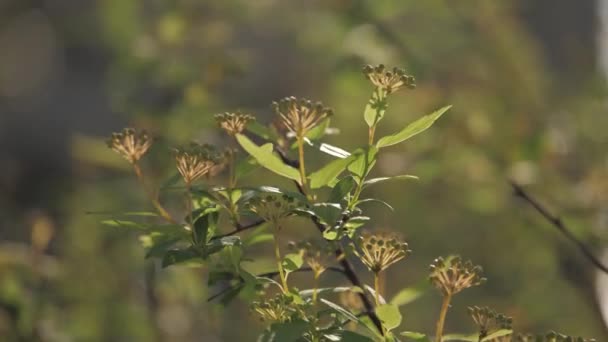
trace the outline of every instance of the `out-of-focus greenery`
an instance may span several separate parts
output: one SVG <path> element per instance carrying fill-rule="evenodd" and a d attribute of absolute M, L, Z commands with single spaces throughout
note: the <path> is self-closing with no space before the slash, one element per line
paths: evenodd
<path fill-rule="evenodd" d="M 371 1 L 353 0 L 309 1 L 138 1 L 106 0 L 86 15 L 99 23 L 94 34 L 66 27 L 66 38 L 95 47 L 110 57 L 105 86 L 115 110 L 124 114 L 124 122 L 151 130 L 161 137 L 147 162 L 150 170 L 160 170 L 169 146 L 191 140 L 220 144 L 224 142 L 214 127 L 214 113 L 237 109 L 255 113 L 262 122 L 270 120 L 270 102 L 284 96 L 297 95 L 321 100 L 335 109 L 334 125 L 342 130 L 330 143 L 352 150 L 367 133 L 362 111 L 371 89 L 361 74 L 361 65 L 379 63 L 401 66 L 417 77 L 417 90 L 395 96 L 378 135 L 382 136 L 443 104 L 453 104 L 452 110 L 429 132 L 402 146 L 391 147 L 378 163 L 381 174 L 417 174 L 420 182 L 377 186 L 374 195 L 395 204 L 394 214 L 379 207 L 372 215 L 378 228 L 388 227 L 404 234 L 415 253 L 387 281 L 387 293 L 392 294 L 426 276 L 428 264 L 438 255 L 456 253 L 483 265 L 490 282 L 455 299 L 451 312 L 464 313 L 467 304 L 487 305 L 514 317 L 516 330 L 543 332 L 549 328 L 603 340 L 608 337 L 596 297 L 595 270 L 550 226 L 512 196 L 506 180 L 512 178 L 552 201 L 552 207 L 568 220 L 578 237 L 599 250 L 606 240 L 608 194 L 606 93 L 602 78 L 588 67 L 594 53 L 582 50 L 576 42 L 566 41 L 562 47 L 572 64 L 556 64 L 523 20 L 529 1 Z M 206 268 L 161 268 L 145 259 L 134 236 L 99 226 L 99 217 L 86 212 L 148 209 L 143 192 L 116 156 L 103 146 L 103 137 L 77 136 L 72 139 L 75 177 L 69 190 L 53 193 L 53 210 L 62 214 L 52 226 L 41 216 L 14 231 L 32 229 L 32 243 L 20 233 L 22 243 L 3 243 L 0 247 L 0 334 L 27 336 L 34 334 L 46 340 L 120 341 L 124 340 L 249 341 L 262 329 L 238 301 L 225 308 L 205 300 L 220 288 L 206 288 Z M 426 294 L 402 309 L 405 327 L 432 326 L 439 308 L 439 298 Z M 466 331 L 472 326 L 464 314 L 450 316 L 446 331 Z M 154 175 L 159 184 L 172 175 L 173 169 Z M 45 234 L 54 234 L 52 248 L 47 250 Z M 251 176 L 250 183 L 265 176 L 262 171 Z M 85 20 L 74 23 L 91 28 Z M 322 163 L 312 161 L 311 170 Z"/>

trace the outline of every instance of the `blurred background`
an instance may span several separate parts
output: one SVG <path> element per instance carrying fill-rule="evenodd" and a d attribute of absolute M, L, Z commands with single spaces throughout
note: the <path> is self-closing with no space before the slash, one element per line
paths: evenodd
<path fill-rule="evenodd" d="M 410 173 L 420 176 L 420 182 L 376 186 L 372 194 L 394 204 L 395 212 L 372 207 L 373 228 L 391 228 L 404 234 L 414 252 L 409 260 L 394 267 L 387 283 L 387 296 L 425 280 L 429 263 L 437 256 L 458 253 L 485 267 L 488 283 L 456 297 L 447 324 L 449 332 L 473 332 L 466 305 L 487 305 L 513 316 L 517 331 L 543 332 L 552 329 L 608 341 L 608 276 L 599 274 L 563 236 L 511 193 L 508 178 L 523 184 L 569 224 L 575 235 L 608 263 L 608 88 L 608 0 L 521 0 L 503 1 L 239 0 L 221 1 L 199 0 L 0 0 L 0 341 L 253 341 L 263 327 L 249 314 L 247 304 L 237 300 L 225 308 L 206 299 L 220 289 L 207 287 L 205 268 L 160 268 L 156 261 L 144 260 L 144 252 L 135 235 L 102 227 L 91 211 L 146 210 L 150 207 L 124 161 L 105 147 L 105 137 L 127 125 L 145 128 L 160 138 L 145 164 L 159 183 L 170 174 L 166 151 L 170 145 L 191 141 L 225 144 L 212 114 L 239 109 L 256 114 L 263 124 L 273 119 L 269 102 L 290 94 L 319 100 L 335 109 L 333 125 L 342 131 L 328 142 L 350 150 L 365 143 L 367 131 L 361 115 L 372 89 L 360 70 L 365 63 L 403 67 L 417 78 L 418 89 L 396 93 L 378 134 L 384 135 L 441 106 L 453 103 L 453 109 L 425 134 L 386 151 L 379 162 L 378 175 Z M 433 290 L 403 308 L 404 330 L 432 330 L 441 299 Z M 265 173 L 257 172 L 247 181 L 257 185 Z M 328 159 L 324 157 L 309 162 L 316 168 Z"/>

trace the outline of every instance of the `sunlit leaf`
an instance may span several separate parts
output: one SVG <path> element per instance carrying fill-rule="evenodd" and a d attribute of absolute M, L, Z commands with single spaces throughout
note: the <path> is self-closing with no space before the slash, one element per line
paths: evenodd
<path fill-rule="evenodd" d="M 392 135 L 386 136 L 382 138 L 377 142 L 376 146 L 380 148 L 397 144 L 402 142 L 424 131 L 433 125 L 435 121 L 451 108 L 451 105 L 442 108 L 415 121 L 407 126 L 402 130 Z"/>
<path fill-rule="evenodd" d="M 303 259 L 301 255 L 299 254 L 294 253 L 290 253 L 290 254 L 285 255 L 282 262 L 284 270 L 287 272 L 292 272 L 298 270 L 303 264 Z"/>
<path fill-rule="evenodd" d="M 364 119 L 368 126 L 371 127 L 378 123 L 384 116 L 387 108 L 387 103 L 385 95 L 381 88 L 376 88 L 372 94 L 365 108 L 364 113 Z"/>
<path fill-rule="evenodd" d="M 253 157 L 254 157 L 259 164 L 269 170 L 277 174 L 299 182 L 300 178 L 298 170 L 284 163 L 278 156 L 274 154 L 272 144 L 266 144 L 262 146 L 258 146 L 245 136 L 241 134 L 236 135 L 237 140 L 243 149 L 249 153 Z"/>
<path fill-rule="evenodd" d="M 381 204 L 386 207 L 392 211 L 394 211 L 394 208 L 388 203 L 382 200 L 373 198 L 366 198 L 368 199 L 364 199 L 357 201 L 357 205 L 363 204 L 366 203 L 377 203 Z"/>
<path fill-rule="evenodd" d="M 353 162 L 348 165 L 347 168 L 352 173 L 360 178 L 364 178 L 374 166 L 376 162 L 376 155 L 378 150 L 375 146 L 371 146 L 366 150 L 359 149 L 352 154 L 357 157 Z"/>
<path fill-rule="evenodd" d="M 425 280 L 425 281 L 415 286 L 405 288 L 400 291 L 390 300 L 390 304 L 397 306 L 401 306 L 406 305 L 420 298 L 430 287 L 429 282 Z"/>
<path fill-rule="evenodd" d="M 336 179 L 340 174 L 346 170 L 347 166 L 355 160 L 356 156 L 352 155 L 346 158 L 334 160 L 315 172 L 309 175 L 310 183 L 310 187 L 313 189 L 322 188 L 320 187 L 326 186 Z"/>
<path fill-rule="evenodd" d="M 320 301 L 328 306 L 332 309 L 346 318 L 354 322 L 359 322 L 358 318 L 349 311 L 341 306 L 321 297 Z"/>
<path fill-rule="evenodd" d="M 412 340 L 419 342 L 431 342 L 431 340 L 426 334 L 417 332 L 405 331 L 406 332 L 401 332 L 400 335 Z"/>
<path fill-rule="evenodd" d="M 376 307 L 375 311 L 378 317 L 382 322 L 384 326 L 387 330 L 392 330 L 396 328 L 400 325 L 402 321 L 402 317 L 399 311 L 399 307 L 389 304 L 384 304 Z"/>
<path fill-rule="evenodd" d="M 482 342 L 489 341 L 491 341 L 500 337 L 509 335 L 513 334 L 513 330 L 509 329 L 501 329 L 497 331 L 490 334 L 482 339 Z"/>
<path fill-rule="evenodd" d="M 376 184 L 392 180 L 419 180 L 419 177 L 418 177 L 414 175 L 400 175 L 396 176 L 388 177 L 383 177 L 373 178 L 365 181 L 364 183 L 364 187 L 367 187 Z"/>

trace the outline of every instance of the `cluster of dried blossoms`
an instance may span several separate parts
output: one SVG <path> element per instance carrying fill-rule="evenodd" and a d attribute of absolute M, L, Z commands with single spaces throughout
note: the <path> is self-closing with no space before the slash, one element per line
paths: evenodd
<path fill-rule="evenodd" d="M 137 132 L 133 129 L 129 128 L 125 128 L 122 132 L 113 133 L 107 143 L 108 147 L 115 151 L 132 164 L 136 164 L 147 151 L 148 151 L 152 144 L 152 140 L 145 131 Z"/>
<path fill-rule="evenodd" d="M 294 302 L 293 297 L 281 293 L 276 295 L 274 298 L 266 299 L 262 301 L 254 301 L 251 306 L 252 311 L 257 313 L 262 321 L 273 323 L 281 323 L 290 321 L 297 311 L 294 307 Z"/>
<path fill-rule="evenodd" d="M 178 170 L 184 180 L 185 183 L 189 185 L 195 181 L 208 174 L 216 167 L 218 167 L 222 164 L 223 158 L 223 154 L 219 153 L 216 148 L 211 145 L 206 144 L 202 145 L 195 143 L 190 143 L 192 144 L 174 149 L 174 156 Z"/>
<path fill-rule="evenodd" d="M 368 268 L 372 272 L 376 274 L 385 270 L 393 264 L 407 257 L 411 252 L 407 243 L 401 240 L 396 234 L 387 232 L 374 233 L 364 232 L 358 239 L 354 252 L 359 258 Z"/>
<path fill-rule="evenodd" d="M 285 193 L 268 191 L 256 194 L 244 207 L 274 227 L 275 256 L 280 277 L 282 291 L 272 298 L 253 302 L 251 308 L 264 322 L 281 323 L 304 318 L 302 303 L 295 303 L 292 291 L 287 285 L 287 277 L 279 247 L 279 230 L 283 219 L 296 213 L 299 209 L 308 208 L 304 200 Z M 310 132 L 333 115 L 333 111 L 319 102 L 315 103 L 309 100 L 286 97 L 272 104 L 278 120 L 286 141 L 295 137 L 298 143 L 299 157 L 298 161 L 301 177 L 299 185 L 303 193 L 307 191 L 302 143 Z M 352 243 L 353 252 L 374 275 L 376 304 L 381 305 L 380 296 L 379 275 L 392 265 L 406 258 L 411 252 L 407 243 L 394 233 L 376 233 L 364 232 Z M 463 262 L 459 257 L 437 258 L 431 265 L 430 282 L 441 292 L 444 298 L 436 333 L 436 341 L 442 342 L 444 321 L 452 296 L 467 288 L 482 284 L 486 280 L 481 275 L 483 270 L 469 261 Z M 174 159 L 179 173 L 188 187 L 188 195 L 190 185 L 205 176 L 216 174 L 227 162 L 231 167 L 229 189 L 233 189 L 235 178 L 233 174 L 234 152 L 221 153 L 213 146 L 193 143 L 174 150 Z M 492 342 L 510 342 L 514 339 L 521 342 L 589 342 L 594 341 L 553 333 L 541 336 L 523 335 L 516 336 L 511 333 L 512 319 L 487 308 L 471 307 L 468 312 L 479 329 L 479 341 Z M 372 100 L 386 108 L 385 97 L 403 88 L 415 88 L 415 79 L 403 70 L 396 68 L 389 70 L 384 65 L 368 66 L 363 69 L 364 76 L 376 87 Z M 142 177 L 138 162 L 150 149 L 153 140 L 144 132 L 137 132 L 132 129 L 125 129 L 121 132 L 113 133 L 107 145 L 132 164 L 138 177 Z M 322 247 L 308 242 L 295 245 L 303 261 L 312 271 L 315 282 L 336 260 L 336 254 L 345 257 L 341 250 L 334 251 L 335 245 L 326 244 Z M 255 118 L 251 115 L 238 112 L 214 115 L 218 126 L 233 138 L 237 138 Z M 360 292 L 352 290 L 341 293 L 341 298 L 347 307 L 360 311 L 366 308 L 372 313 L 366 296 Z M 160 204 L 157 197 L 151 199 L 163 218 L 175 222 Z M 377 121 L 370 125 L 370 146 L 373 142 L 373 132 Z M 315 284 L 312 300 L 315 304 L 317 289 Z M 378 325 L 382 333 L 388 332 Z M 290 146 L 279 142 L 280 147 Z"/>
<path fill-rule="evenodd" d="M 479 331 L 479 340 L 483 339 L 497 331 L 503 329 L 512 329 L 513 319 L 503 314 L 497 313 L 487 307 L 479 307 L 475 306 L 468 309 L 469 314 L 477 326 Z M 499 336 L 495 342 L 503 342 L 499 339 L 504 339 L 508 338 L 510 342 L 510 336 Z"/>
<path fill-rule="evenodd" d="M 467 288 L 480 285 L 487 280 L 481 276 L 483 269 L 479 266 L 474 266 L 471 261 L 463 262 L 460 257 L 451 257 L 446 259 L 440 258 L 435 259 L 430 268 L 431 272 L 430 279 L 433 285 L 442 292 L 443 296 L 451 296 Z"/>
<path fill-rule="evenodd" d="M 298 99 L 294 97 L 287 97 L 273 103 L 273 107 L 275 111 L 280 118 L 283 125 L 299 139 L 304 137 L 314 128 L 324 120 L 332 115 L 333 111 L 329 108 L 324 106 L 321 102 L 313 103 L 312 101 L 305 99 Z"/>
<path fill-rule="evenodd" d="M 233 136 L 242 133 L 245 129 L 248 123 L 256 119 L 251 115 L 238 112 L 234 113 L 226 113 L 216 114 L 215 118 L 218 124 L 228 135 Z"/>
<path fill-rule="evenodd" d="M 391 94 L 404 86 L 408 88 L 412 89 L 416 86 L 414 77 L 406 74 L 405 70 L 394 67 L 392 70 L 387 70 L 384 65 L 381 64 L 377 66 L 368 65 L 364 67 L 363 71 L 367 79 L 371 81 L 376 87 L 382 89 L 387 94 Z"/>
<path fill-rule="evenodd" d="M 294 197 L 287 194 L 281 193 L 266 192 L 266 193 L 253 197 L 247 204 L 247 209 L 254 213 L 265 221 L 273 224 L 278 227 L 281 220 L 291 215 L 293 215 L 295 210 L 301 207 L 301 203 Z"/>
<path fill-rule="evenodd" d="M 514 341 L 521 342 L 595 342 L 595 339 L 587 339 L 580 337 L 575 337 L 562 334 L 554 332 L 550 332 L 544 335 L 518 335 Z"/>

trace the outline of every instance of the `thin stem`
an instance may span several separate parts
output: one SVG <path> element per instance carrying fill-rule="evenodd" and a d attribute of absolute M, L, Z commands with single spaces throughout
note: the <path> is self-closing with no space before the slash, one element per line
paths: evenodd
<path fill-rule="evenodd" d="M 375 298 L 375 302 L 376 306 L 379 306 L 380 304 L 380 287 L 379 274 L 380 273 L 376 272 L 374 274 L 374 282 Z"/>
<path fill-rule="evenodd" d="M 451 299 L 451 295 L 449 294 L 444 296 L 442 305 L 439 318 L 437 322 L 436 332 L 436 336 L 435 341 L 438 342 L 442 342 L 442 338 L 445 320 Z"/>
<path fill-rule="evenodd" d="M 235 167 L 235 151 L 231 149 L 229 151 L 229 189 L 231 190 L 236 186 Z"/>
<path fill-rule="evenodd" d="M 376 128 L 376 124 L 372 125 L 374 126 L 369 127 L 369 132 L 368 130 L 369 137 L 368 142 L 369 146 L 372 146 L 374 142 L 374 137 Z"/>
<path fill-rule="evenodd" d="M 513 188 L 515 195 L 523 199 L 529 204 L 542 216 L 558 230 L 562 234 L 569 240 L 576 245 L 576 246 L 585 257 L 597 268 L 608 275 L 608 265 L 603 264 L 583 242 L 578 239 L 566 225 L 561 218 L 550 213 L 548 209 L 541 204 L 524 190 L 522 186 L 514 182 L 509 182 Z"/>
<path fill-rule="evenodd" d="M 315 272 L 313 279 L 314 279 L 313 287 L 312 302 L 314 307 L 316 307 L 317 301 L 317 297 L 318 293 L 317 292 L 319 280 L 319 274 L 318 276 Z"/>
<path fill-rule="evenodd" d="M 283 291 L 285 294 L 288 290 L 287 282 L 282 264 L 282 262 L 279 244 L 279 238 L 278 233 L 280 228 L 276 223 L 275 225 L 275 231 L 273 235 L 274 239 L 274 244 L 275 256 L 279 273 L 279 275 L 283 289 Z"/>
<path fill-rule="evenodd" d="M 192 204 L 193 198 L 192 200 L 191 185 L 192 184 L 188 183 L 186 185 L 186 208 L 188 215 L 188 224 L 193 231 L 194 227 L 192 212 L 193 210 Z"/>
<path fill-rule="evenodd" d="M 303 137 L 299 136 L 298 136 L 297 140 L 298 150 L 298 155 L 299 167 L 301 182 L 302 186 L 306 189 L 306 182 L 307 184 L 306 177 L 305 165 L 304 154 L 304 142 Z"/>
<path fill-rule="evenodd" d="M 140 167 L 137 163 L 133 163 L 133 168 L 137 178 L 150 200 L 153 205 L 160 215 L 162 217 L 167 221 L 174 224 L 177 224 L 177 222 L 168 212 L 162 205 L 159 200 L 157 194 L 153 193 L 146 185 L 142 169 Z"/>

